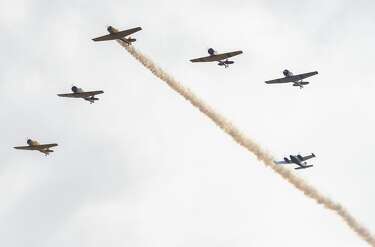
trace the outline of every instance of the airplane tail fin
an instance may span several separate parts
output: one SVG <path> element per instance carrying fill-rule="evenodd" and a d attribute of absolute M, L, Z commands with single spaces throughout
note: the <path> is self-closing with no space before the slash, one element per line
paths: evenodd
<path fill-rule="evenodd" d="M 119 39 L 121 40 L 129 45 L 133 44 L 132 43 L 136 41 L 136 39 L 130 37 L 128 38 L 123 38 Z"/>
<path fill-rule="evenodd" d="M 295 168 L 295 170 L 304 169 L 308 168 L 313 167 L 313 165 L 309 165 L 307 166 L 303 166 Z"/>

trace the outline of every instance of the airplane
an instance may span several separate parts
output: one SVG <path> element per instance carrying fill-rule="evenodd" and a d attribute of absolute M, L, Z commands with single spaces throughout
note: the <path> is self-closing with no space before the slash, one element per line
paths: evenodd
<path fill-rule="evenodd" d="M 90 102 L 90 104 L 94 103 L 97 99 L 98 100 L 100 99 L 94 96 L 100 94 L 104 93 L 104 91 L 92 91 L 86 92 L 82 90 L 82 89 L 75 86 L 74 86 L 70 89 L 74 92 L 73 93 L 61 94 L 56 94 L 60 97 L 80 98 L 82 98 L 85 100 Z"/>
<path fill-rule="evenodd" d="M 194 63 L 197 62 L 219 62 L 218 65 L 220 66 L 224 66 L 225 68 L 229 67 L 229 65 L 234 63 L 234 61 L 231 61 L 227 59 L 229 58 L 243 53 L 241 50 L 237 51 L 219 54 L 212 48 L 209 48 L 208 50 L 209 56 L 189 60 Z"/>
<path fill-rule="evenodd" d="M 292 164 L 292 163 L 297 165 L 300 167 L 295 168 L 296 170 L 299 169 L 305 169 L 311 167 L 313 167 L 313 165 L 307 165 L 307 162 L 303 162 L 305 161 L 312 158 L 316 157 L 314 153 L 311 153 L 313 154 L 304 157 L 300 155 L 289 155 L 290 159 L 289 160 L 286 156 L 283 161 L 275 161 L 276 164 Z"/>
<path fill-rule="evenodd" d="M 109 33 L 110 34 L 102 36 L 92 39 L 94 41 L 99 41 L 116 40 L 118 39 L 130 45 L 134 42 L 137 40 L 135 39 L 130 37 L 128 38 L 125 37 L 128 36 L 132 34 L 141 30 L 143 29 L 140 27 L 138 27 L 122 31 L 119 31 L 111 26 L 109 26 L 108 25 L 107 30 Z"/>
<path fill-rule="evenodd" d="M 310 83 L 302 80 L 315 75 L 319 73 L 317 71 L 306 73 L 295 75 L 291 72 L 289 70 L 285 69 L 283 72 L 283 73 L 285 77 L 283 78 L 276 79 L 267 81 L 264 83 L 268 84 L 285 83 L 293 83 L 293 86 L 299 86 L 301 90 L 305 84 L 306 85 Z"/>
<path fill-rule="evenodd" d="M 50 154 L 48 153 L 55 152 L 52 150 L 50 150 L 50 148 L 58 146 L 59 145 L 55 143 L 51 144 L 39 144 L 37 141 L 29 139 L 27 141 L 28 146 L 22 146 L 14 147 L 15 149 L 24 150 L 35 150 L 44 153 L 46 156 Z"/>

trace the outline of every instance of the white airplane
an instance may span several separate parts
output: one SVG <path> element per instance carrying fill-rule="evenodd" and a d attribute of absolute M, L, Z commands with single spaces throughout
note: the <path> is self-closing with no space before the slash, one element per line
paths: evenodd
<path fill-rule="evenodd" d="M 307 165 L 307 162 L 304 162 L 307 160 L 316 157 L 314 153 L 310 154 L 312 155 L 308 155 L 304 157 L 300 155 L 289 155 L 290 159 L 289 160 L 286 156 L 283 161 L 276 161 L 273 163 L 280 164 L 295 164 L 300 166 L 294 169 L 303 169 L 311 167 L 313 167 L 313 165 Z"/>
<path fill-rule="evenodd" d="M 315 75 L 319 73 L 317 71 L 306 73 L 295 75 L 293 75 L 293 73 L 286 69 L 283 72 L 283 73 L 285 77 L 283 78 L 276 79 L 267 81 L 264 83 L 268 84 L 287 83 L 293 83 L 293 86 L 298 86 L 302 89 L 304 85 L 306 85 L 310 83 L 302 80 Z"/>
<path fill-rule="evenodd" d="M 86 92 L 82 90 L 82 89 L 75 86 L 74 86 L 70 89 L 74 92 L 73 93 L 61 94 L 56 94 L 60 97 L 80 98 L 82 98 L 85 100 L 90 102 L 90 104 L 94 103 L 97 99 L 98 100 L 100 99 L 94 96 L 100 94 L 104 93 L 104 91 L 92 91 Z"/>
<path fill-rule="evenodd" d="M 195 62 L 219 62 L 218 65 L 220 66 L 224 66 L 225 68 L 229 67 L 229 65 L 234 63 L 234 61 L 229 61 L 228 58 L 244 53 L 241 50 L 237 51 L 219 54 L 212 48 L 209 48 L 208 50 L 209 56 L 189 60 L 194 63 Z"/>
<path fill-rule="evenodd" d="M 109 33 L 110 34 L 102 36 L 92 39 L 94 41 L 99 41 L 116 40 L 118 39 L 130 45 L 134 42 L 136 41 L 136 39 L 129 37 L 130 38 L 125 38 L 125 37 L 130 35 L 143 29 L 140 27 L 138 27 L 122 31 L 119 31 L 111 26 L 109 26 L 108 25 L 107 30 Z"/>
<path fill-rule="evenodd" d="M 28 146 L 22 146 L 14 147 L 15 149 L 24 150 L 33 150 L 41 152 L 45 154 L 46 155 L 50 155 L 48 154 L 55 151 L 51 150 L 50 149 L 50 148 L 58 146 L 59 145 L 55 143 L 51 144 L 39 144 L 37 141 L 29 139 L 27 141 Z"/>

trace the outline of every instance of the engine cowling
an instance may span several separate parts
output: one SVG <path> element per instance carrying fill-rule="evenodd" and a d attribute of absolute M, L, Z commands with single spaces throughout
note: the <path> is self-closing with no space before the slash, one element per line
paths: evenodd
<path fill-rule="evenodd" d="M 107 29 L 108 32 L 111 33 L 113 32 L 113 27 L 112 26 L 108 26 Z"/>
<path fill-rule="evenodd" d="M 215 50 L 213 48 L 209 48 L 208 51 L 208 52 L 210 55 L 214 55 L 215 54 Z"/>
<path fill-rule="evenodd" d="M 75 93 L 80 93 L 84 91 L 82 89 L 75 86 L 74 86 L 70 89 Z"/>
<path fill-rule="evenodd" d="M 289 162 L 288 158 L 285 157 L 284 160 L 285 162 Z"/>
<path fill-rule="evenodd" d="M 31 146 L 33 143 L 34 142 L 30 139 L 28 139 L 27 142 L 27 144 Z"/>
<path fill-rule="evenodd" d="M 289 75 L 291 74 L 289 70 L 285 69 L 283 72 L 283 75 L 287 77 L 287 76 L 291 76 Z"/>

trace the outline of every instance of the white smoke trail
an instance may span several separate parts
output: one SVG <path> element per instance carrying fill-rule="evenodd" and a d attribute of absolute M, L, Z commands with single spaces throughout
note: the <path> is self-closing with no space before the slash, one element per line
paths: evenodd
<path fill-rule="evenodd" d="M 234 125 L 214 110 L 189 90 L 155 64 L 155 63 L 134 48 L 121 41 L 117 42 L 125 48 L 125 49 L 145 67 L 153 73 L 157 77 L 168 84 L 169 86 L 196 107 L 209 118 L 218 126 L 228 134 L 239 144 L 252 153 L 268 167 L 285 179 L 295 187 L 309 197 L 326 208 L 332 210 L 338 214 L 350 228 L 360 236 L 363 240 L 367 241 L 370 245 L 375 247 L 375 238 L 370 233 L 368 229 L 363 226 L 344 208 L 340 204 L 333 201 L 329 198 L 323 195 L 310 185 L 306 183 L 303 179 L 299 178 L 291 172 L 283 167 L 274 164 L 272 156 L 262 150 L 260 146 L 240 132 Z"/>

